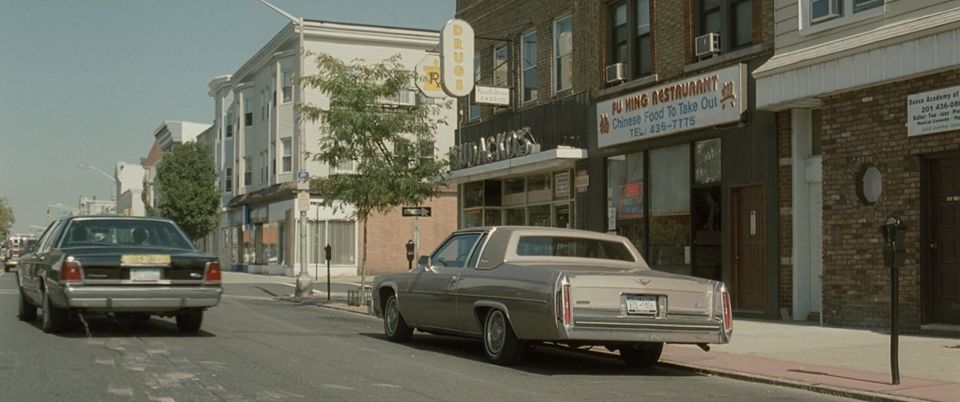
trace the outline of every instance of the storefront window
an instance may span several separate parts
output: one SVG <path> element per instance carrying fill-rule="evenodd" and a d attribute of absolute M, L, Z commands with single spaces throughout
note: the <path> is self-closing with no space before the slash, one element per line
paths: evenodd
<path fill-rule="evenodd" d="M 261 236 L 263 255 L 263 263 L 270 264 L 279 264 L 279 250 L 278 225 L 274 223 L 272 224 L 266 224 L 262 226 L 262 238 Z"/>
<path fill-rule="evenodd" d="M 522 193 L 525 191 L 524 178 L 513 178 L 511 179 L 506 179 L 504 182 L 504 195 L 510 195 Z"/>
<path fill-rule="evenodd" d="M 251 264 L 255 263 L 255 254 L 254 231 L 254 225 L 247 225 L 243 227 L 242 238 L 243 243 L 242 246 L 242 263 Z"/>
<path fill-rule="evenodd" d="M 479 181 L 463 184 L 463 198 L 464 208 L 466 208 L 482 206 L 484 202 L 484 182 Z"/>
<path fill-rule="evenodd" d="M 501 209 L 484 209 L 484 226 L 497 226 L 501 225 Z"/>
<path fill-rule="evenodd" d="M 631 154 L 615 156 L 607 159 L 608 183 L 608 230 L 613 231 L 630 239 L 641 253 L 645 252 L 646 233 L 645 222 L 645 196 L 646 188 L 644 180 L 644 154 L 640 152 Z"/>
<path fill-rule="evenodd" d="M 323 249 L 327 244 L 326 237 L 326 222 L 322 221 L 310 221 L 308 226 L 307 239 L 309 245 L 308 249 L 312 249 L 312 252 L 308 253 L 308 263 L 313 264 L 325 264 L 325 255 Z"/>
<path fill-rule="evenodd" d="M 538 205 L 529 207 L 529 225 L 534 226 L 542 226 L 547 227 L 551 226 L 551 210 L 550 205 Z"/>
<path fill-rule="evenodd" d="M 650 193 L 649 254 L 646 258 L 654 269 L 681 274 L 691 274 L 690 265 L 691 260 L 690 221 L 690 156 L 688 144 L 650 151 Z"/>
<path fill-rule="evenodd" d="M 355 226 L 355 222 L 351 221 L 328 221 L 328 234 L 332 250 L 331 264 L 354 264 L 356 252 L 355 247 L 356 243 Z"/>
<path fill-rule="evenodd" d="M 511 208 L 506 210 L 506 225 L 525 225 L 525 208 Z"/>
<path fill-rule="evenodd" d="M 463 214 L 464 220 L 464 227 L 466 228 L 482 226 L 483 224 L 482 217 L 483 219 L 482 209 L 476 208 L 478 209 L 465 210 Z"/>
<path fill-rule="evenodd" d="M 719 138 L 695 143 L 695 176 L 696 184 L 707 184 L 720 183 L 721 175 L 721 141 Z"/>
<path fill-rule="evenodd" d="M 571 204 L 557 204 L 554 208 L 554 222 L 556 227 L 563 228 L 572 228 L 571 221 Z"/>
<path fill-rule="evenodd" d="M 528 182 L 527 187 L 530 192 L 550 189 L 550 175 L 537 175 L 528 177 Z"/>

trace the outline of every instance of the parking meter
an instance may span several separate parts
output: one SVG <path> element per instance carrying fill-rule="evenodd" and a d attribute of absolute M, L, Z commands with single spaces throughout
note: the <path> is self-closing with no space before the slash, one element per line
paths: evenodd
<path fill-rule="evenodd" d="M 412 270 L 412 263 L 414 259 L 415 255 L 414 252 L 415 244 L 412 240 L 408 240 L 408 241 L 405 246 L 406 250 L 406 257 L 408 261 L 408 270 Z"/>
<path fill-rule="evenodd" d="M 883 253 L 885 266 L 889 269 L 893 269 L 895 265 L 903 267 L 905 260 L 905 228 L 902 222 L 899 218 L 891 216 L 887 218 L 886 222 L 880 227 L 884 237 L 884 246 Z"/>
<path fill-rule="evenodd" d="M 898 217 L 889 216 L 881 227 L 881 231 L 884 237 L 884 244 L 883 253 L 885 266 L 891 271 L 891 309 L 890 322 L 891 328 L 890 332 L 891 336 L 890 355 L 891 365 L 892 385 L 900 384 L 898 338 L 899 333 L 898 312 L 899 303 L 898 298 L 898 266 L 903 266 L 905 262 L 905 225 Z"/>
<path fill-rule="evenodd" d="M 330 268 L 330 264 L 332 253 L 332 246 L 328 243 L 324 248 L 324 252 L 327 268 L 327 301 L 331 300 L 331 284 L 330 275 L 331 277 Z"/>

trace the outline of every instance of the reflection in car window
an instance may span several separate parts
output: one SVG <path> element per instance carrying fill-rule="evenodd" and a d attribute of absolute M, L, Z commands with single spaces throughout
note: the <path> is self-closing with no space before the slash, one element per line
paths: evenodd
<path fill-rule="evenodd" d="M 174 248 L 181 249 L 192 249 L 190 243 L 172 223 L 163 221 L 128 219 L 92 219 L 88 220 L 76 220 L 68 227 L 61 243 L 61 247 L 101 247 L 105 246 Z"/>
<path fill-rule="evenodd" d="M 456 267 L 458 268 L 466 266 L 470 253 L 480 238 L 480 233 L 467 233 L 453 236 L 431 256 L 431 265 L 438 267 Z"/>
<path fill-rule="evenodd" d="M 605 259 L 634 262 L 634 258 L 623 243 L 593 239 L 569 237 L 543 236 L 521 236 L 518 242 L 517 249 L 517 255 L 524 256 L 550 256 L 573 257 Z"/>

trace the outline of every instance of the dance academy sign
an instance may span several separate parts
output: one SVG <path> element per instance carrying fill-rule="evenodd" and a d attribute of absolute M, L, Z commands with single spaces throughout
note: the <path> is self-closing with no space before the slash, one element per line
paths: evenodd
<path fill-rule="evenodd" d="M 739 121 L 747 106 L 746 69 L 742 63 L 723 69 L 603 101 L 597 104 L 598 138 L 598 147 L 604 147 Z"/>

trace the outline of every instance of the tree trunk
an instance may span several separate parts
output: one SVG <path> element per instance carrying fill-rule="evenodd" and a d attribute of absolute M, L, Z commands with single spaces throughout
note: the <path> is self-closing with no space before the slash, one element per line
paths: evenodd
<path fill-rule="evenodd" d="M 362 245 L 362 257 L 360 269 L 361 282 L 360 295 L 360 301 L 362 306 L 366 306 L 367 304 L 365 288 L 366 288 L 365 275 L 367 260 L 367 228 L 368 214 L 360 216 L 362 223 L 363 234 Z"/>

